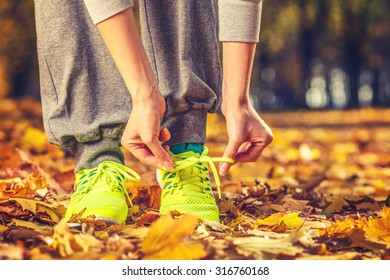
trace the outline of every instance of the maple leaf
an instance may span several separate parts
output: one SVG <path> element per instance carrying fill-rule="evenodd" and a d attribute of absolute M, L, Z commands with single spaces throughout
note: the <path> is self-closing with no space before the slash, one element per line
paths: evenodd
<path fill-rule="evenodd" d="M 342 221 L 339 221 L 324 229 L 320 229 L 319 231 L 320 235 L 324 235 L 328 237 L 344 238 L 349 236 L 354 230 L 358 229 L 362 229 L 367 222 L 365 219 L 355 220 L 351 218 L 349 218 Z"/>
<path fill-rule="evenodd" d="M 385 206 L 382 210 L 381 216 L 383 216 L 381 218 L 377 218 L 369 220 L 365 226 L 364 225 L 365 236 L 370 239 L 371 238 L 382 240 L 388 244 L 388 247 L 390 247 L 390 207 Z"/>
<path fill-rule="evenodd" d="M 202 244 L 199 242 L 187 242 L 186 238 L 190 236 L 195 230 L 199 220 L 196 216 L 190 215 L 184 215 L 178 219 L 173 219 L 170 214 L 166 214 L 153 223 L 150 228 L 148 235 L 142 243 L 142 251 L 144 255 L 143 259 L 147 260 L 151 260 L 155 259 L 160 260 L 172 260 L 176 259 L 185 260 L 191 260 L 200 259 L 206 256 L 207 254 L 204 249 Z"/>
<path fill-rule="evenodd" d="M 13 197 L 33 198 L 38 190 L 46 188 L 46 180 L 39 174 L 31 173 L 26 179 L 14 178 L 0 181 L 0 198 Z"/>

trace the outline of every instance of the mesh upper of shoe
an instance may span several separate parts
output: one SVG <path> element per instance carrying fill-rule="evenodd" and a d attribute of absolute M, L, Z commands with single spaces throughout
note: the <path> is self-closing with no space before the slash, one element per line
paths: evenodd
<path fill-rule="evenodd" d="M 100 164 L 97 168 L 82 170 L 76 174 L 75 190 L 71 197 L 70 202 L 65 217 L 68 221 L 74 214 L 77 214 L 84 210 L 83 218 L 92 215 L 98 218 L 104 218 L 116 220 L 120 223 L 124 223 L 126 219 L 128 210 L 126 198 L 131 202 L 126 187 L 126 179 L 134 181 L 139 181 L 140 177 L 135 171 L 117 162 L 106 161 Z"/>
<path fill-rule="evenodd" d="M 201 154 L 190 151 L 177 154 L 171 154 L 175 164 L 175 170 L 171 172 L 160 170 L 157 171 L 157 179 L 162 189 L 162 193 L 160 213 L 163 214 L 175 210 L 184 214 L 194 214 L 204 220 L 208 220 L 219 221 L 219 211 L 214 197 L 212 188 L 210 184 L 208 164 L 210 167 L 214 177 L 218 192 L 218 197 L 221 199 L 220 182 L 214 162 L 228 162 L 233 163 L 233 159 L 218 157 L 220 158 L 212 158 L 208 156 L 208 150 L 206 146 Z"/>

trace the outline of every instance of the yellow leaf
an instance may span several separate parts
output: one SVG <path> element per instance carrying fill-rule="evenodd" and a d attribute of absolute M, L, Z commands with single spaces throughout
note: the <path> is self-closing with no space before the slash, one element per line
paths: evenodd
<path fill-rule="evenodd" d="M 380 218 L 376 218 L 368 221 L 367 225 L 364 228 L 365 233 L 367 238 L 376 238 L 380 240 L 384 241 L 388 244 L 390 244 L 390 208 L 385 206 L 382 210 L 381 216 L 383 216 Z"/>
<path fill-rule="evenodd" d="M 299 216 L 298 218 L 298 213 L 295 212 L 290 214 L 285 215 L 282 213 L 276 213 L 264 219 L 258 219 L 256 223 L 257 223 L 258 226 L 271 226 L 269 227 L 280 225 L 283 223 L 287 228 L 291 229 L 298 228 L 302 225 L 303 221 Z"/>
<path fill-rule="evenodd" d="M 283 223 L 290 229 L 292 229 L 299 228 L 303 223 L 302 219 L 297 215 L 299 214 L 295 212 L 284 216 L 280 219 L 279 224 Z"/>
<path fill-rule="evenodd" d="M 174 260 L 172 259 L 189 260 L 200 259 L 206 256 L 203 246 L 200 242 L 185 242 L 185 239 L 193 233 L 199 221 L 198 217 L 191 215 L 185 215 L 177 219 L 173 219 L 170 214 L 168 214 L 161 217 L 150 225 L 149 233 L 142 244 L 142 250 L 145 255 L 143 259 L 150 260 L 156 259 L 165 260 Z"/>
<path fill-rule="evenodd" d="M 274 226 L 279 224 L 280 218 L 282 218 L 284 214 L 282 213 L 276 213 L 264 219 L 258 219 L 256 222 L 257 225 Z"/>
<path fill-rule="evenodd" d="M 43 152 L 46 148 L 48 144 L 47 137 L 46 139 L 46 134 L 41 130 L 32 127 L 28 127 L 25 131 L 25 133 L 22 138 L 20 142 L 21 146 L 25 149 L 32 150 L 39 152 Z"/>
<path fill-rule="evenodd" d="M 8 227 L 6 226 L 0 225 L 0 233 L 2 233 L 8 229 Z"/>

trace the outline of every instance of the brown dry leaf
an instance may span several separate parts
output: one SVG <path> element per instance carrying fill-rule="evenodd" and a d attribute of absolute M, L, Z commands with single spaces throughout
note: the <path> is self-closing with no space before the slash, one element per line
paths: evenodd
<path fill-rule="evenodd" d="M 141 186 L 137 188 L 137 196 L 134 200 L 135 203 L 139 205 L 143 204 L 149 208 L 151 209 L 158 210 L 160 206 L 161 194 L 161 189 L 159 186 L 155 185 L 150 185 L 152 186 Z"/>
<path fill-rule="evenodd" d="M 290 256 L 294 256 L 303 251 L 302 247 L 294 246 L 292 242 L 295 238 L 295 234 L 291 234 L 285 237 L 277 239 L 268 239 L 260 237 L 226 238 L 231 241 L 235 249 L 238 253 L 250 258 L 252 256 L 258 259 L 270 259 L 274 258 L 278 255 L 281 254 Z"/>
<path fill-rule="evenodd" d="M 202 244 L 199 242 L 186 242 L 186 238 L 190 236 L 194 232 L 199 220 L 196 216 L 190 215 L 184 215 L 180 218 L 174 220 L 169 213 L 160 218 L 151 225 L 150 230 L 146 238 L 142 243 L 142 251 L 144 255 L 143 259 L 150 260 L 156 259 L 159 260 L 171 260 L 175 259 L 186 260 L 191 260 L 200 259 L 206 256 L 207 254 L 204 249 Z"/>
<path fill-rule="evenodd" d="M 48 226 L 40 226 L 35 223 L 21 220 L 15 219 L 13 219 L 9 226 L 13 225 L 18 227 L 22 227 L 32 229 L 44 235 L 51 235 L 53 230 L 52 227 Z"/>
<path fill-rule="evenodd" d="M 155 221 L 161 217 L 161 215 L 159 213 L 155 212 L 151 212 L 143 214 L 137 222 L 137 226 L 143 226 L 151 224 Z"/>
<path fill-rule="evenodd" d="M 33 198 L 35 195 L 37 190 L 42 189 L 46 187 L 46 180 L 39 174 L 31 173 L 26 179 L 14 178 L 0 181 L 0 197 L 12 197 Z"/>
<path fill-rule="evenodd" d="M 77 252 L 82 252 L 86 253 L 94 249 L 100 251 L 102 245 L 101 241 L 100 241 L 91 235 L 84 234 L 80 234 L 76 235 L 70 232 L 69 228 L 65 220 L 61 220 L 54 228 L 54 232 L 51 238 L 48 242 L 52 249 L 62 257 L 69 257 Z"/>
<path fill-rule="evenodd" d="M 285 208 L 290 211 L 304 211 L 309 201 L 305 200 L 297 200 L 290 197 L 287 197 L 283 199 L 283 203 L 282 203 Z"/>
<path fill-rule="evenodd" d="M 338 212 L 342 210 L 343 206 L 347 204 L 344 198 L 342 197 L 340 197 L 336 199 L 324 210 L 330 213 Z"/>
<path fill-rule="evenodd" d="M 381 215 L 383 217 L 369 220 L 367 224 L 363 228 L 366 234 L 366 237 L 371 240 L 372 239 L 376 239 L 382 241 L 383 241 L 388 244 L 388 248 L 390 248 L 390 207 L 385 206 L 382 210 Z"/>
<path fill-rule="evenodd" d="M 388 243 L 382 243 L 370 241 L 370 240 L 366 238 L 365 233 L 363 230 L 359 229 L 351 232 L 351 233 L 349 236 L 350 239 L 357 245 L 367 249 L 372 250 L 386 249 L 387 246 L 389 246 Z"/>

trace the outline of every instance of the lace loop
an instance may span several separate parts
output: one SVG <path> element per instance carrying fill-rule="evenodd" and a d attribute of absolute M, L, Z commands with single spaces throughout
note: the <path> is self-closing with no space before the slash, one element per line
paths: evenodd
<path fill-rule="evenodd" d="M 191 179 L 192 172 L 191 174 L 188 173 L 189 168 L 192 167 L 190 170 L 198 165 L 200 166 L 199 168 L 209 165 L 213 174 L 218 193 L 218 198 L 221 199 L 220 181 L 217 169 L 215 165 L 216 162 L 228 162 L 233 164 L 234 160 L 230 158 L 220 157 L 212 157 L 208 156 L 208 149 L 205 147 L 202 153 L 199 157 L 195 156 L 189 156 L 184 154 L 180 155 L 172 155 L 174 159 L 175 167 L 173 173 L 175 174 L 175 178 L 172 183 L 172 185 L 179 184 L 183 185 L 187 183 L 190 184 L 197 184 L 196 180 Z M 206 174 L 203 176 L 200 174 L 196 174 L 203 180 L 198 184 L 204 189 L 205 185 L 203 181 L 208 174 Z M 207 168 L 202 170 L 204 171 L 208 170 Z M 187 179 L 182 180 L 183 177 Z M 179 174 L 184 173 L 186 174 Z"/>
<path fill-rule="evenodd" d="M 104 180 L 108 183 L 115 182 L 115 185 L 110 186 L 117 188 L 121 192 L 125 194 L 131 206 L 133 205 L 131 201 L 130 197 L 127 191 L 125 183 L 127 179 L 131 181 L 140 182 L 140 175 L 130 168 L 119 163 L 110 161 L 100 163 L 96 168 L 80 171 L 82 172 L 80 177 L 80 182 L 75 185 L 75 189 L 77 193 L 81 200 L 82 195 L 88 193 L 99 180 Z M 81 180 L 84 179 L 82 182 Z"/>

